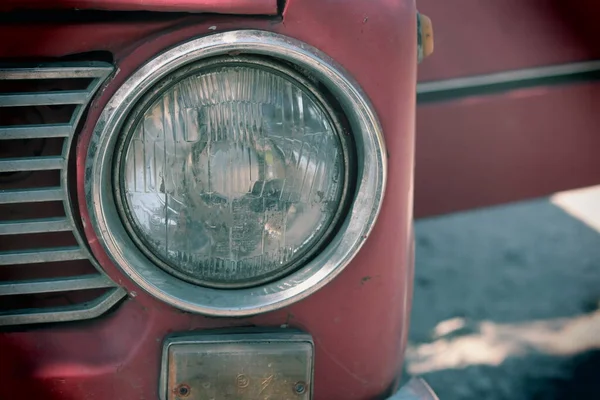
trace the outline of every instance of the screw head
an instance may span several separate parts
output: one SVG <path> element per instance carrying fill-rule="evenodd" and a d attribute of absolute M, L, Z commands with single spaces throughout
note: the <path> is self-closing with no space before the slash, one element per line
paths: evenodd
<path fill-rule="evenodd" d="M 294 392 L 298 395 L 304 394 L 306 392 L 307 386 L 305 382 L 296 382 L 294 386 Z"/>
<path fill-rule="evenodd" d="M 189 386 L 185 384 L 180 384 L 182 385 L 178 385 L 174 390 L 176 396 L 181 397 L 188 397 L 190 394 L 191 390 Z"/>

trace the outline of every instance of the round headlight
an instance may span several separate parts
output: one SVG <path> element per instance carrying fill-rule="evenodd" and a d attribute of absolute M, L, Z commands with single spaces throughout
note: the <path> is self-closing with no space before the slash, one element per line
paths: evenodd
<path fill-rule="evenodd" d="M 239 287 L 255 285 L 285 275 L 311 257 L 333 229 L 342 211 L 348 180 L 349 160 L 346 142 L 334 113 L 310 82 L 282 64 L 250 57 L 226 57 L 197 62 L 180 69 L 158 84 L 138 102 L 125 123 L 116 157 L 115 187 L 123 221 L 141 250 L 158 265 L 170 273 L 193 283 L 215 287 Z"/>
<path fill-rule="evenodd" d="M 244 316 L 274 310 L 304 298 L 331 281 L 354 258 L 372 229 L 382 203 L 386 177 L 386 154 L 381 129 L 370 103 L 358 85 L 335 62 L 315 48 L 291 38 L 269 32 L 246 30 L 213 34 L 186 42 L 157 55 L 126 79 L 109 100 L 98 119 L 87 149 L 84 182 L 86 203 L 97 238 L 108 255 L 127 277 L 153 296 L 180 309 L 216 316 Z"/>

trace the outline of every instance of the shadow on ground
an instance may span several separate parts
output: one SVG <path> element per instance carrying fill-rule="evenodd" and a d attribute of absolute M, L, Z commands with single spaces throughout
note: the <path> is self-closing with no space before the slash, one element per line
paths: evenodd
<path fill-rule="evenodd" d="M 565 377 L 554 379 L 532 379 L 531 382 L 525 382 L 531 389 L 531 399 L 540 400 L 561 400 L 584 399 L 600 399 L 600 382 L 599 378 L 600 368 L 600 351 L 597 350 L 579 355 L 569 360 L 564 362 Z"/>
<path fill-rule="evenodd" d="M 600 233 L 546 200 L 539 200 L 418 221 L 416 225 L 417 258 L 414 303 L 406 367 L 411 374 L 423 376 L 437 392 L 441 400 L 509 400 L 537 400 L 600 399 L 600 314 L 598 307 L 600 296 Z"/>

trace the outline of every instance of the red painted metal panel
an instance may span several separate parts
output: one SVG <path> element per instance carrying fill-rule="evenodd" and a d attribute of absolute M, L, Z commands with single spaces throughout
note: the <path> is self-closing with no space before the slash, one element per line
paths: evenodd
<path fill-rule="evenodd" d="M 417 117 L 417 154 L 415 192 L 416 215 L 420 217 L 519 200 L 600 182 L 600 168 L 590 152 L 590 143 L 599 144 L 593 133 L 599 121 L 597 113 L 590 105 L 599 103 L 596 85 L 590 85 L 514 92 L 419 106 Z M 600 2 L 589 0 L 570 2 L 555 0 L 458 0 L 454 1 L 418 0 L 419 10 L 432 18 L 435 32 L 435 52 L 419 66 L 419 81 L 431 81 L 582 61 L 600 59 L 600 24 L 596 23 L 600 10 Z"/>
<path fill-rule="evenodd" d="M 600 180 L 600 158 L 597 153 L 600 146 L 600 119 L 597 111 L 600 107 L 600 82 L 556 87 L 541 87 L 514 91 L 499 95 L 467 98 L 450 102 L 421 105 L 417 111 L 418 125 L 415 194 L 416 217 L 438 214 L 546 195 L 557 191 L 597 184 Z"/>
<path fill-rule="evenodd" d="M 350 72 L 368 94 L 380 118 L 389 152 L 389 176 L 384 203 L 378 222 L 358 256 L 336 279 L 314 295 L 283 310 L 245 319 L 217 319 L 182 313 L 150 297 L 126 279 L 103 252 L 90 225 L 89 216 L 84 213 L 86 232 L 94 253 L 111 276 L 133 294 L 120 308 L 100 320 L 45 328 L 33 331 L 0 333 L 0 376 L 4 378 L 0 390 L 0 398 L 82 399 L 92 396 L 97 399 L 156 398 L 160 345 L 165 335 L 171 332 L 244 325 L 275 326 L 286 324 L 300 328 L 312 334 L 316 345 L 315 400 L 347 399 L 371 399 L 388 389 L 400 372 L 407 332 L 413 267 L 411 239 L 416 59 L 416 28 L 414 0 L 353 1 L 341 3 L 336 0 L 288 0 L 282 23 L 265 20 L 226 17 L 190 18 L 159 23 L 109 24 L 36 25 L 20 28 L 0 27 L 0 36 L 10 35 L 14 41 L 0 44 L 0 57 L 57 56 L 92 50 L 108 50 L 114 53 L 120 71 L 90 111 L 79 145 L 78 173 L 81 208 L 85 209 L 82 187 L 84 157 L 90 133 L 103 105 L 121 82 L 146 60 L 158 52 L 186 39 L 212 32 L 209 27 L 216 26 L 216 31 L 243 28 L 272 30 L 305 41 L 332 56 Z"/>
<path fill-rule="evenodd" d="M 0 4 L 0 12 L 27 9 L 40 9 L 44 10 L 57 9 L 98 10 L 123 11 L 145 11 L 178 12 L 213 13 L 261 15 L 277 15 L 277 0 L 3 0 Z"/>
<path fill-rule="evenodd" d="M 435 37 L 435 53 L 422 63 L 419 69 L 419 80 L 424 81 L 444 79 L 510 70 L 600 58 L 600 26 L 597 21 L 600 10 L 600 3 L 594 0 L 565 1 L 561 0 L 456 0 L 452 1 L 418 0 L 419 11 L 429 16 L 433 22 Z"/>

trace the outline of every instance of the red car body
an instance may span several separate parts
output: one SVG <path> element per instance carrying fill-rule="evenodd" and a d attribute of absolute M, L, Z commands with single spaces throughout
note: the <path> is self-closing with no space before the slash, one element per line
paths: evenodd
<path fill-rule="evenodd" d="M 70 156 L 76 158 L 77 200 L 85 236 L 94 256 L 111 279 L 127 290 L 128 296 L 104 315 L 85 321 L 31 326 L 13 326 L 0 332 L 0 398 L 69 400 L 74 399 L 157 399 L 162 342 L 167 335 L 177 332 L 197 332 L 216 328 L 249 326 L 264 327 L 290 326 L 311 334 L 315 344 L 314 396 L 316 400 L 357 400 L 383 398 L 395 389 L 401 369 L 407 336 L 414 262 L 412 228 L 417 26 L 415 0 L 338 1 L 334 0 L 255 0 L 119 1 L 58 0 L 52 2 L 10 1 L 0 4 L 4 20 L 0 25 L 0 62 L 53 61 L 85 54 L 110 54 L 116 71 L 96 94 L 77 134 L 77 146 Z M 279 33 L 302 41 L 321 50 L 343 66 L 368 95 L 382 125 L 388 154 L 388 178 L 383 206 L 374 228 L 360 252 L 337 278 L 307 298 L 280 310 L 246 318 L 210 318 L 180 311 L 150 296 L 132 282 L 110 261 L 94 232 L 84 196 L 83 177 L 86 153 L 95 123 L 107 101 L 131 74 L 153 56 L 179 43 L 204 35 L 236 29 L 257 29 Z M 72 8 L 93 8 L 105 10 L 73 13 Z M 4 241 L 3 251 L 10 251 L 9 241 Z M 193 12 L 197 14 L 168 13 L 175 11 Z M 146 9 L 155 13 L 135 13 Z M 53 8 L 49 14 L 43 8 Z"/>
<path fill-rule="evenodd" d="M 600 181 L 600 159 L 594 150 L 600 146 L 597 111 L 600 94 L 594 62 L 600 58 L 599 29 L 595 19 L 598 14 L 598 3 L 592 0 L 565 2 L 549 0 L 531 1 L 507 0 L 442 2 L 434 0 L 418 0 L 419 11 L 431 17 L 435 24 L 436 42 L 435 55 L 419 66 L 418 82 L 424 84 L 447 83 L 454 79 L 481 77 L 488 81 L 491 74 L 510 73 L 496 91 L 484 90 L 480 87 L 450 98 L 425 101 L 418 87 L 417 130 L 415 187 L 415 218 L 426 217 L 549 195 L 559 191 L 595 185 Z M 550 78 L 541 68 L 563 66 L 564 72 Z M 523 72 L 538 78 L 526 81 L 521 78 Z M 588 71 L 584 74 L 577 70 L 583 66 Z M 463 87 L 471 85 L 468 80 L 460 83 Z"/>

